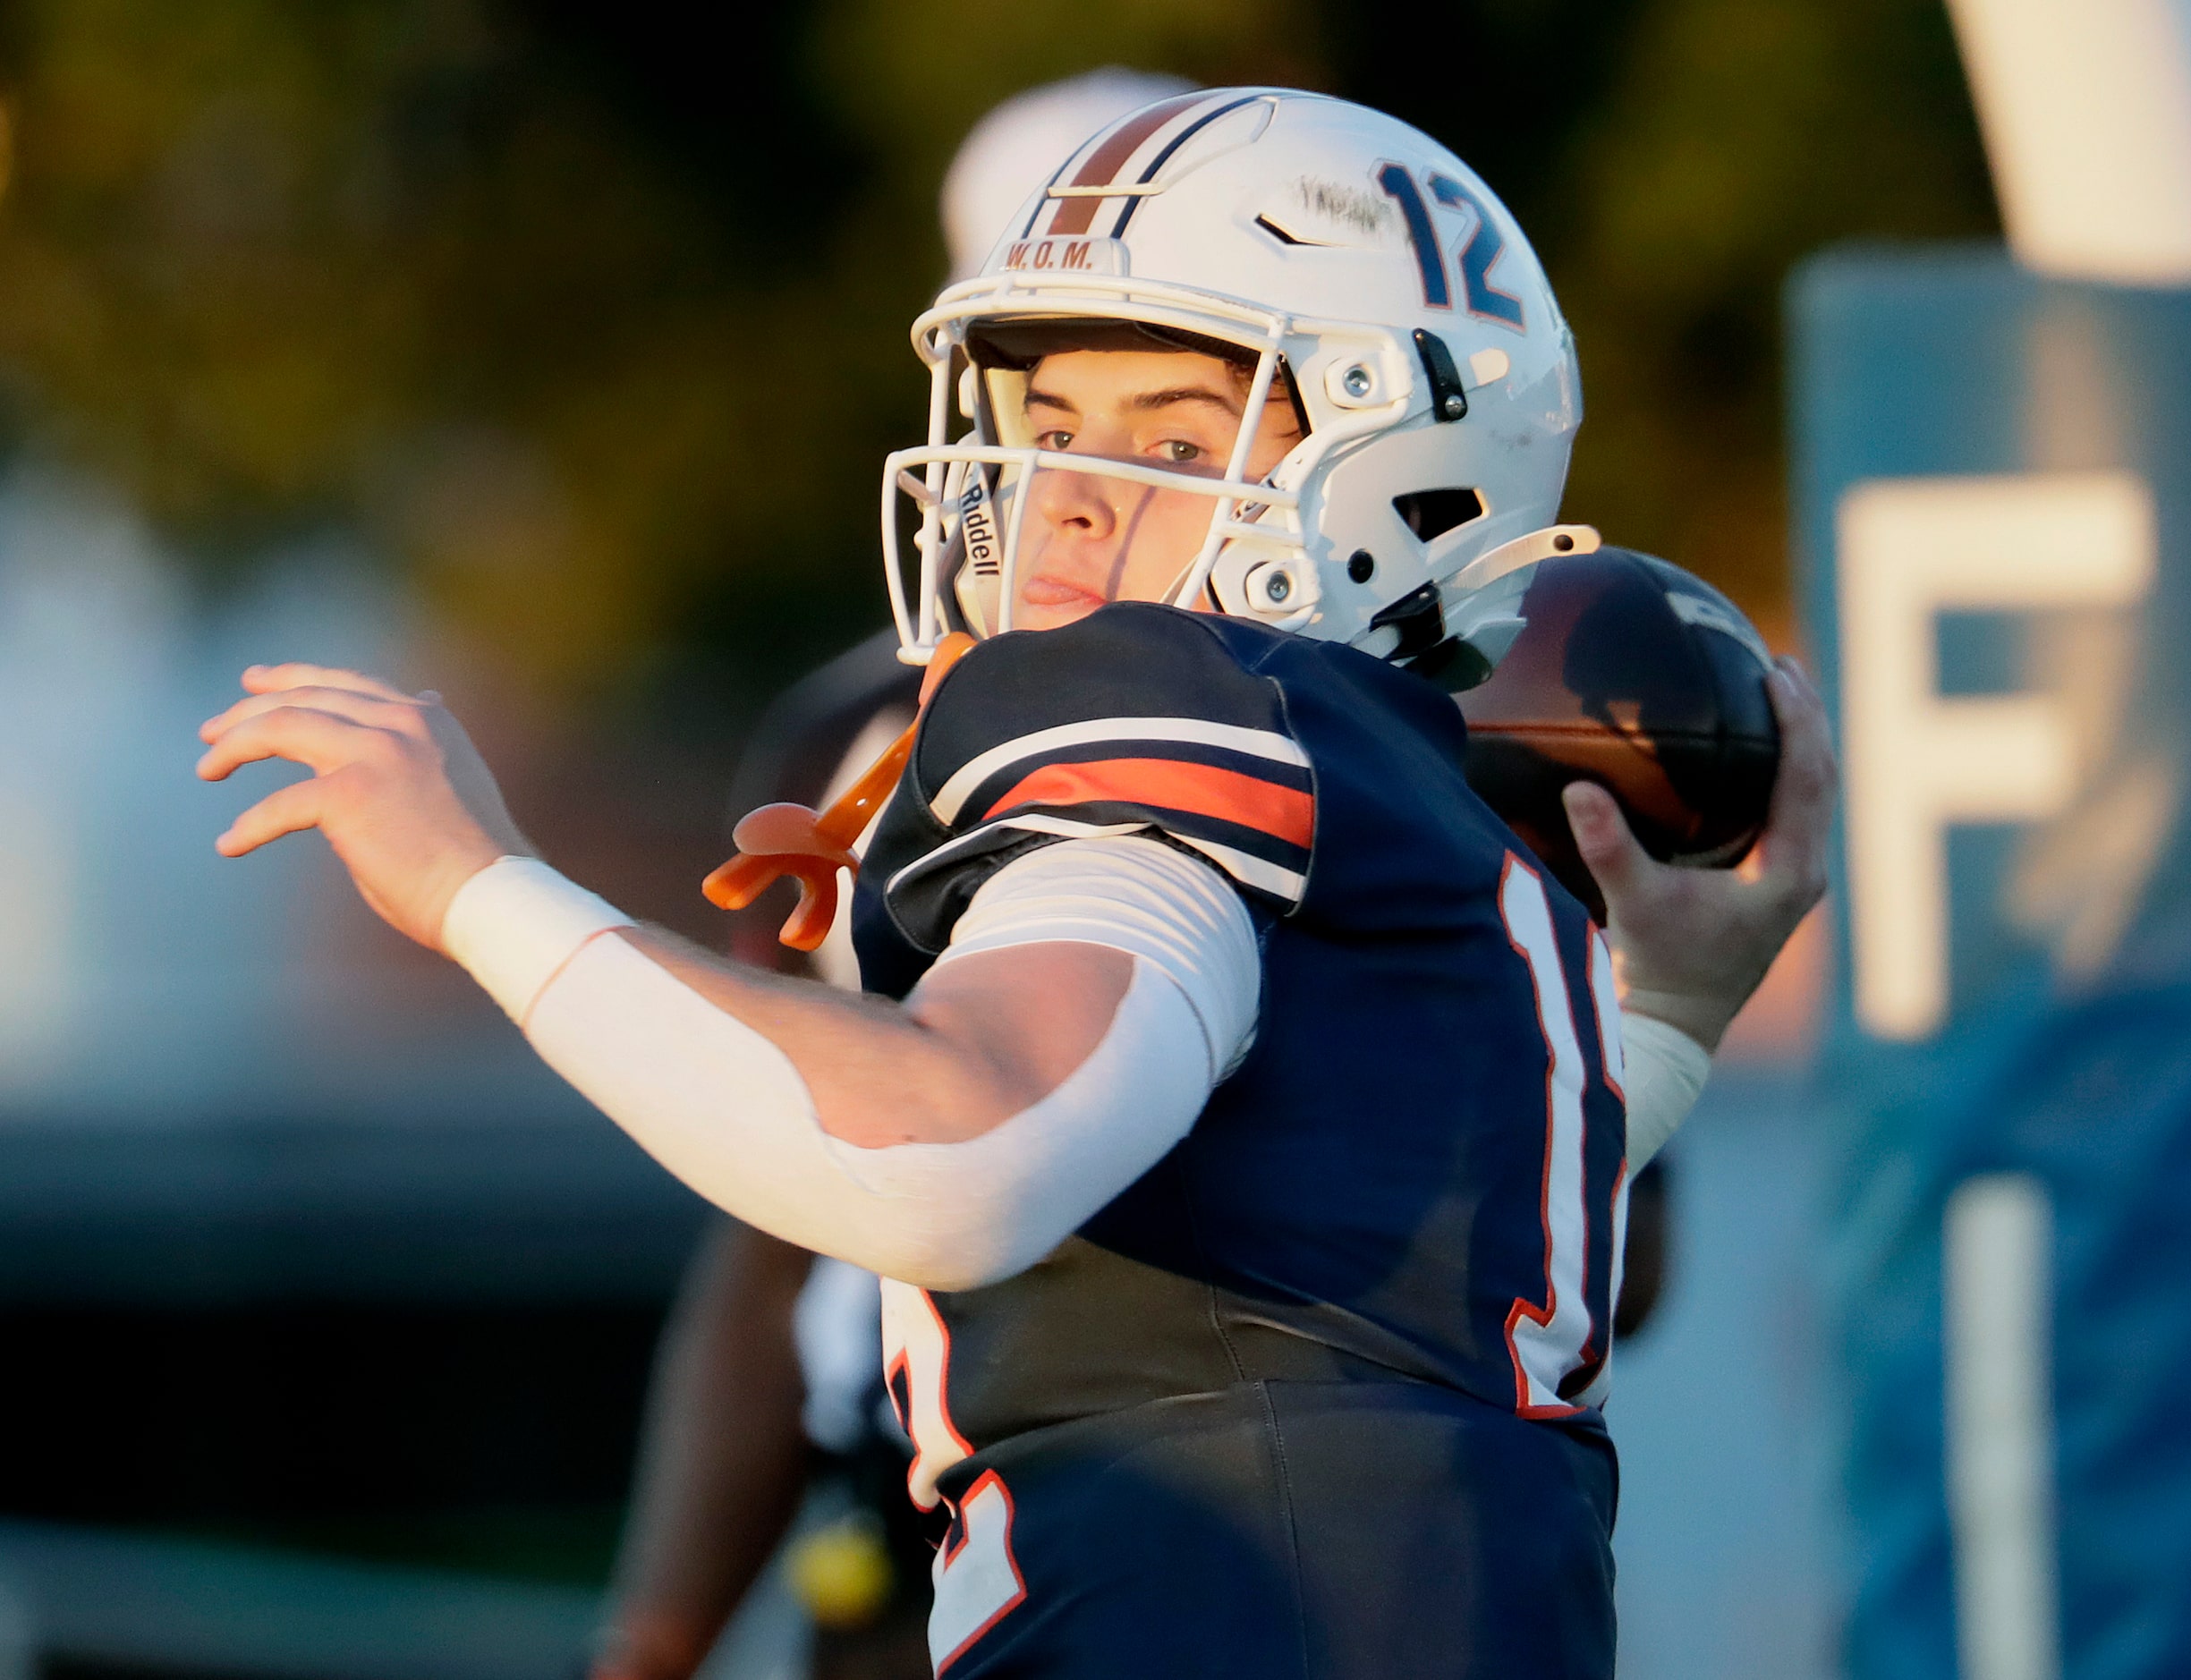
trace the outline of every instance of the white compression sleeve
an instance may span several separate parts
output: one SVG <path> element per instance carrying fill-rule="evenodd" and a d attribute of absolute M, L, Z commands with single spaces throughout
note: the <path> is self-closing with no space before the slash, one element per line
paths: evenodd
<path fill-rule="evenodd" d="M 1163 843 L 1130 834 L 1066 841 L 1023 853 L 984 883 L 960 920 L 937 967 L 973 954 L 1015 945 L 1057 941 L 1097 944 L 1125 952 L 1155 968 L 1179 987 L 1203 1029 L 1212 1086 L 1230 1072 L 1252 1044 L 1260 997 L 1261 961 L 1253 928 L 1239 896 L 1212 866 Z"/>
<path fill-rule="evenodd" d="M 1237 992 L 1242 939 L 1251 983 L 1256 972 L 1252 930 L 1236 898 L 1205 865 L 1146 842 L 1167 859 L 1076 877 L 1037 853 L 1006 868 L 977 894 L 965 921 L 983 948 L 1060 938 L 1107 944 L 1134 955 L 1134 973 L 1105 1037 L 1074 1073 L 1042 1099 L 977 1139 L 862 1150 L 823 1132 L 798 1070 L 769 1040 L 696 993 L 624 939 L 595 938 L 616 913 L 541 866 L 496 865 L 459 893 L 443 941 L 521 1022 L 541 1056 L 684 1182 L 736 1217 L 788 1240 L 921 1286 L 958 1290 L 1008 1277 L 1034 1262 L 1153 1164 L 1193 1126 L 1220 1067 L 1232 1059 L 1253 1024 L 1253 990 L 1244 1011 Z M 1160 880 L 1204 918 L 1167 933 L 1148 924 Z M 1121 897 L 1115 937 L 1101 937 L 1105 897 Z M 1211 885 L 1232 905 L 1233 918 L 1205 898 Z M 998 903 L 1017 896 L 1027 913 L 1023 923 Z"/>
<path fill-rule="evenodd" d="M 1711 1070 L 1711 1054 L 1682 1031 L 1649 1016 L 1623 1014 L 1621 1027 L 1626 1115 L 1627 1167 L 1632 1180 L 1657 1154 L 1693 1109 Z"/>
<path fill-rule="evenodd" d="M 632 925 L 632 919 L 538 860 L 506 855 L 462 885 L 445 914 L 441 940 L 449 955 L 468 972 L 521 1027 L 533 1001 L 579 949 L 601 932 Z"/>

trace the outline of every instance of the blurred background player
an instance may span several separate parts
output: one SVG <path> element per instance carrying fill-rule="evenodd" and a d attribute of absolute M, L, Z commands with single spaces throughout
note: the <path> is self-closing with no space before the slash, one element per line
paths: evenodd
<path fill-rule="evenodd" d="M 872 1275 L 727 1221 L 697 1250 L 659 1351 L 641 1457 L 594 1680 L 682 1680 L 699 1667 L 784 1539 L 811 1489 L 832 1506 L 789 1557 L 791 1584 L 813 1624 L 812 1671 L 819 1680 L 909 1680 L 930 1673 L 925 1631 L 932 1539 L 904 1492 L 908 1450 L 882 1387 L 879 1285 Z M 814 672 L 779 697 L 755 728 L 728 802 L 732 817 L 777 801 L 824 808 L 912 719 L 921 673 L 898 661 L 896 632 L 884 629 Z M 1031 89 L 1000 104 L 967 134 L 942 184 L 940 213 L 954 280 L 976 274 L 1013 212 L 1087 136 L 1125 113 L 1191 87 L 1183 80 L 1111 67 Z M 776 940 L 790 893 L 781 887 L 736 918 L 731 947 L 740 958 L 859 989 L 845 901 L 827 942 L 811 959 Z"/>
<path fill-rule="evenodd" d="M 879 1285 L 872 1275 L 729 1221 L 697 1250 L 659 1352 L 637 1478 L 595 1679 L 681 1680 L 701 1665 L 814 1492 L 821 1506 L 786 1558 L 791 1586 L 814 1625 L 813 1671 L 817 1677 L 924 1676 L 929 1566 L 934 1540 L 903 1494 L 909 1447 L 887 1404 L 880 1362 Z M 913 718 L 920 673 L 898 661 L 896 633 L 883 630 L 786 690 L 756 727 L 728 802 L 732 816 L 778 801 L 824 809 Z M 1079 141 L 1119 115 L 1191 86 L 1181 80 L 1110 68 L 1026 91 L 999 105 L 969 132 L 945 178 L 940 210 L 954 279 L 976 274 L 1008 217 Z M 1632 1185 L 1625 1275 L 1615 1333 L 1628 1339 L 1643 1328 L 1660 1294 L 1667 1263 L 1667 1165 L 1657 1157 Z M 731 947 L 742 959 L 859 988 L 845 904 L 825 945 L 809 959 L 775 939 L 790 896 L 782 887 L 737 918 Z"/>

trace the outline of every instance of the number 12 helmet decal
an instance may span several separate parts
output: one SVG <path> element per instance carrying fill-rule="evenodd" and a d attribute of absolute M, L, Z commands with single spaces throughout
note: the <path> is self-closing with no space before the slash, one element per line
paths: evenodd
<path fill-rule="evenodd" d="M 1496 658 L 1501 619 L 1482 602 L 1513 598 L 1529 561 L 1596 546 L 1594 532 L 1554 525 L 1582 399 L 1572 338 L 1534 254 L 1499 199 L 1452 154 L 1408 125 L 1355 104 L 1284 89 L 1235 89 L 1187 92 L 1134 112 L 1089 140 L 1017 215 L 978 276 L 946 289 L 913 330 L 931 379 L 928 443 L 887 458 L 881 510 L 887 581 L 905 657 L 916 662 L 960 624 L 983 636 L 1010 628 L 1029 481 L 1037 471 L 1066 471 L 1205 496 L 1211 508 L 1206 538 L 1166 598 L 1333 640 L 1435 671 L 1470 641 Z M 1227 357 L 1247 374 L 1243 421 L 1221 475 L 1037 448 L 1023 408 L 1029 369 L 1048 348 L 1186 348 Z M 1256 423 L 1271 395 L 1290 398 L 1304 424 L 1302 440 L 1264 477 L 1247 476 Z M 955 412 L 972 428 L 954 440 Z"/>

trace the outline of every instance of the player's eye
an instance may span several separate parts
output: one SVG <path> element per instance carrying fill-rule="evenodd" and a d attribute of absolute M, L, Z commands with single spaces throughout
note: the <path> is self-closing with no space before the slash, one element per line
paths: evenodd
<path fill-rule="evenodd" d="M 1201 445 L 1181 439 L 1167 439 L 1159 445 L 1159 454 L 1163 460 L 1174 464 L 1187 464 L 1205 460 L 1207 453 Z"/>
<path fill-rule="evenodd" d="M 1073 441 L 1074 434 L 1068 430 L 1060 428 L 1038 433 L 1034 440 L 1036 447 L 1042 449 L 1061 452 L 1068 450 Z"/>

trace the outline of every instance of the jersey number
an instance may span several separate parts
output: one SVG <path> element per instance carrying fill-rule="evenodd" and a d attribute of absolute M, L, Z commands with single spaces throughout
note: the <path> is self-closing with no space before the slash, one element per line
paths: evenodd
<path fill-rule="evenodd" d="M 1544 1296 L 1541 1304 L 1516 1297 L 1505 1327 L 1516 1373 L 1517 1410 L 1526 1417 L 1562 1416 L 1594 1401 L 1608 1360 L 1610 1311 L 1618 1296 L 1626 1184 L 1625 1168 L 1615 1182 L 1609 1214 L 1612 1261 L 1604 1327 L 1594 1324 L 1586 1290 L 1591 1235 L 1584 1104 L 1587 1073 L 1548 898 L 1537 872 L 1509 854 L 1500 888 L 1500 908 L 1508 938 L 1530 972 L 1548 1053 L 1546 1141 L 1541 1196 L 1545 1251 Z M 1622 1073 L 1618 1007 L 1603 936 L 1592 928 L 1589 960 L 1590 994 L 1607 1083 L 1618 1096 Z M 1568 1398 L 1577 1373 L 1584 1373 L 1579 1394 Z"/>
<path fill-rule="evenodd" d="M 1025 1598 L 1025 1587 L 1012 1550 L 1013 1506 L 1009 1490 L 995 1471 L 981 1475 L 953 1506 L 953 1522 L 933 1566 L 934 1597 L 928 1633 L 931 1665 L 938 1676 Z M 971 1455 L 972 1449 L 950 1419 L 947 1396 L 949 1331 L 927 1292 L 886 1278 L 882 1283 L 885 1379 L 899 1419 L 915 1447 L 908 1475 L 908 1492 L 921 1510 L 933 1510 L 943 1497 L 936 1483 L 942 1472 Z"/>
<path fill-rule="evenodd" d="M 1504 252 L 1504 239 L 1479 199 L 1458 182 L 1434 173 L 1427 178 L 1431 195 L 1441 207 L 1471 214 L 1470 232 L 1457 256 L 1466 306 L 1471 313 L 1521 331 L 1526 327 L 1521 299 L 1491 284 L 1490 274 Z M 1426 306 L 1437 309 L 1451 308 L 1450 282 L 1432 215 L 1412 173 L 1402 165 L 1388 163 L 1381 166 L 1377 177 L 1380 187 L 1398 204 L 1420 268 Z"/>

